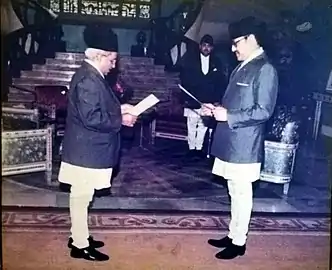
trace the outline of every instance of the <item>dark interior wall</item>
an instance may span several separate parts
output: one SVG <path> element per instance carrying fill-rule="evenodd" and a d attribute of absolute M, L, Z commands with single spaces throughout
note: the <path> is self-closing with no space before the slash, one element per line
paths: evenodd
<path fill-rule="evenodd" d="M 83 39 L 83 35 L 84 25 L 64 24 L 63 29 L 64 35 L 62 39 L 66 41 L 67 47 L 67 51 L 72 52 L 83 52 L 86 46 Z M 132 29 L 116 27 L 112 29 L 118 36 L 119 49 L 119 53 L 123 55 L 130 55 L 130 51 L 131 45 L 136 43 L 135 39 L 137 34 L 141 29 Z M 166 16 L 172 13 L 172 11 L 178 7 L 180 1 L 176 0 L 161 0 L 161 6 L 160 10 L 161 12 L 161 16 Z M 145 30 L 149 41 L 150 31 Z"/>

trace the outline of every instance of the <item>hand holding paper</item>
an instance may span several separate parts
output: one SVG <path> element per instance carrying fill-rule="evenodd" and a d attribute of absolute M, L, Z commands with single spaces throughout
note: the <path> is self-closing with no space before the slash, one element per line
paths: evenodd
<path fill-rule="evenodd" d="M 127 113 L 124 114 L 122 114 L 122 125 L 130 127 L 133 127 L 136 122 L 137 118 L 138 117 L 131 114 Z"/>
<path fill-rule="evenodd" d="M 121 107 L 121 114 L 131 113 L 130 112 L 130 110 L 132 110 L 134 106 L 130 104 L 122 104 Z"/>
<path fill-rule="evenodd" d="M 213 116 L 213 111 L 215 108 L 216 107 L 212 104 L 208 103 L 204 103 L 203 105 L 202 103 L 201 111 L 201 115 L 204 116 Z"/>
<path fill-rule="evenodd" d="M 213 113 L 213 115 L 217 121 L 227 121 L 227 109 L 225 109 L 225 108 L 221 106 L 219 106 L 215 107 L 215 108 L 212 113 Z"/>

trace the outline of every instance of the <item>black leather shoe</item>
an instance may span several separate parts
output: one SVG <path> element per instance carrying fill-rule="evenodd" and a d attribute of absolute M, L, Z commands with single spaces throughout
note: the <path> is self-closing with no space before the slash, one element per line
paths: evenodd
<path fill-rule="evenodd" d="M 104 243 L 101 241 L 94 240 L 92 236 L 91 235 L 88 239 L 89 245 L 90 247 L 95 248 L 99 248 L 104 246 Z M 72 248 L 74 247 L 73 244 L 73 239 L 70 237 L 68 241 L 68 248 Z"/>
<path fill-rule="evenodd" d="M 70 253 L 70 256 L 74 258 L 78 258 L 87 260 L 92 261 L 105 261 L 109 260 L 109 256 L 100 252 L 97 250 L 91 247 L 80 249 L 74 246 L 73 246 Z"/>
<path fill-rule="evenodd" d="M 240 246 L 236 246 L 238 245 L 231 244 L 231 245 L 227 247 L 223 250 L 216 254 L 215 256 L 217 259 L 230 260 L 235 258 L 238 256 L 243 256 L 245 253 L 246 249 L 246 245 Z"/>
<path fill-rule="evenodd" d="M 232 239 L 227 236 L 223 238 L 218 240 L 216 239 L 209 239 L 208 242 L 210 245 L 218 248 L 225 248 L 231 245 L 232 245 Z"/>

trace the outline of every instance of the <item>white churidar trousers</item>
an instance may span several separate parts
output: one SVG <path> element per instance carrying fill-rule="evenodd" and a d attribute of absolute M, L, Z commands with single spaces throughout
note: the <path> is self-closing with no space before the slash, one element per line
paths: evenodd
<path fill-rule="evenodd" d="M 228 180 L 228 189 L 231 200 L 231 218 L 229 226 L 229 232 L 228 237 L 232 239 L 233 244 L 240 246 L 242 246 L 246 243 L 249 227 L 253 205 L 253 197 L 252 182 L 254 182 L 260 178 L 261 164 L 259 163 L 238 164 L 234 163 L 226 162 L 215 157 L 215 161 L 213 166 L 212 173 L 223 177 Z"/>
<path fill-rule="evenodd" d="M 89 246 L 88 237 L 89 237 L 88 222 L 88 209 L 89 205 L 92 200 L 94 192 L 93 188 L 87 186 L 73 185 L 71 189 L 69 201 L 70 216 L 71 220 L 71 236 L 73 240 L 73 245 L 78 248 L 85 248 Z"/>
<path fill-rule="evenodd" d="M 252 182 L 247 181 L 235 180 L 236 179 L 227 181 L 228 185 L 229 193 L 231 197 L 231 220 L 229 226 L 229 232 L 228 237 L 232 239 L 233 244 L 240 246 L 243 246 L 246 242 L 249 226 L 253 204 Z"/>
<path fill-rule="evenodd" d="M 73 245 L 78 248 L 85 248 L 89 246 L 88 237 L 89 239 L 88 220 L 88 210 L 90 202 L 92 201 L 95 190 L 106 188 L 109 188 L 112 174 L 112 168 L 100 169 L 87 168 L 73 165 L 62 161 L 61 164 L 58 178 L 60 182 L 71 185 L 69 201 L 71 224 L 71 236 L 73 240 Z"/>

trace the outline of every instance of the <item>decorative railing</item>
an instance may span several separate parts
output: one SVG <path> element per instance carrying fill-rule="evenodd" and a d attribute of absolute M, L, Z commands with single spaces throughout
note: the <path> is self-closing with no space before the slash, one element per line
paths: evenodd
<path fill-rule="evenodd" d="M 11 84 L 11 78 L 19 75 L 22 69 L 29 69 L 33 63 L 43 62 L 46 57 L 52 57 L 56 51 L 62 51 L 64 48 L 64 42 L 61 41 L 62 31 L 55 14 L 54 14 L 46 8 L 42 6 L 37 2 L 33 0 L 24 0 L 19 2 L 13 0 L 12 5 L 14 10 L 19 20 L 22 22 L 23 28 L 10 33 L 3 37 L 3 48 L 2 67 L 4 75 L 7 80 L 7 85 Z"/>
<path fill-rule="evenodd" d="M 49 0 L 49 7 L 53 12 L 61 14 L 67 13 L 74 14 L 92 15 L 101 16 L 107 16 L 129 18 L 151 19 L 152 2 L 157 2 L 152 0 L 111 0 L 107 1 L 85 0 Z"/>

